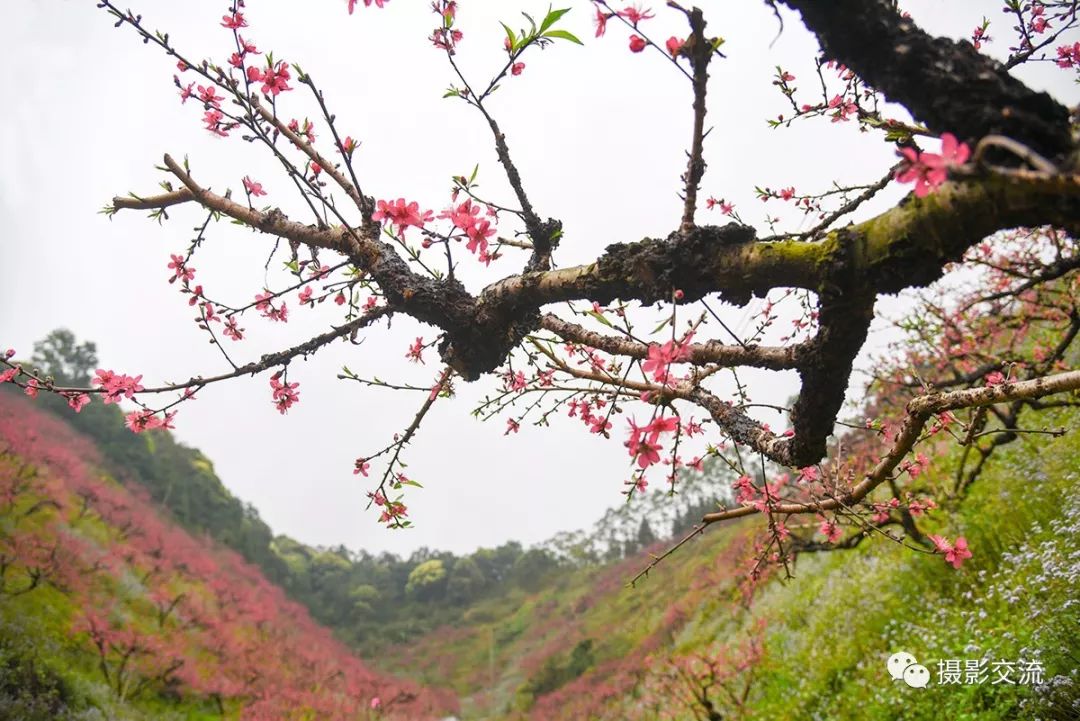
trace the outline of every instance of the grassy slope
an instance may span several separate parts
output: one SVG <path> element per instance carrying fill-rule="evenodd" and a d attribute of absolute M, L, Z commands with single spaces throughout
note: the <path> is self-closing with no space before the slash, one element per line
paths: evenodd
<path fill-rule="evenodd" d="M 768 582 L 745 609 L 739 584 L 749 558 L 752 522 L 716 528 L 669 560 L 634 590 L 622 586 L 645 563 L 645 557 L 567 574 L 545 588 L 489 598 L 469 609 L 464 623 L 394 649 L 379 660 L 384 668 L 438 686 L 450 686 L 463 696 L 463 718 L 630 719 L 642 700 L 638 680 L 662 667 L 665 656 L 713 652 L 722 640 L 744 638 L 747 630 L 764 624 L 765 654 L 749 696 L 745 718 L 889 719 L 1077 718 L 1080 623 L 1080 520 L 1080 439 L 1075 434 L 1059 440 L 1019 441 L 1001 450 L 957 512 L 930 521 L 928 531 L 967 536 L 975 555 L 957 572 L 936 557 L 923 555 L 875 538 L 853 551 L 802 557 L 793 582 Z M 53 588 L 0 602 L 0 686 L 8 658 L 39 657 L 41 668 L 61 673 L 63 693 L 104 709 L 105 718 L 216 718 L 208 704 L 143 697 L 137 707 L 113 707 L 90 658 L 70 638 L 71 600 Z M 1013 660 L 1038 656 L 1052 681 L 1033 693 L 1030 687 L 979 685 L 910 689 L 886 676 L 883 660 L 900 649 L 911 652 L 935 674 L 938 658 Z M 929 478 L 948 485 L 952 458 L 942 457 Z M 688 711 L 669 701 L 665 706 L 671 718 L 693 718 Z M 16 636 L 33 638 L 32 649 L 17 648 Z M 1045 419 L 1046 425 L 1070 425 L 1074 418 Z"/>
<path fill-rule="evenodd" d="M 402 718 L 398 713 L 376 714 L 366 707 L 370 696 L 396 697 L 399 691 L 414 694 L 404 719 L 442 717 L 431 708 L 453 707 L 452 700 L 371 672 L 341 644 L 240 557 L 205 538 L 193 537 L 157 513 L 154 505 L 101 472 L 101 459 L 93 445 L 57 418 L 14 394 L 0 394 L 0 489 L 18 488 L 17 478 L 31 482 L 0 515 L 0 555 L 9 592 L 26 586 L 27 543 L 58 544 L 65 570 L 50 573 L 45 581 L 25 594 L 0 593 L 0 720 L 114 719 L 136 721 L 147 719 L 264 719 L 268 720 Z M 122 699 L 106 682 L 81 618 L 88 613 L 115 621 L 146 640 L 150 667 L 162 659 L 183 659 L 174 683 L 153 683 L 145 692 Z M 155 601 L 183 594 L 165 621 L 157 621 Z M 195 685 L 222 689 L 220 704 Z M 87 512 L 80 513 L 80 495 L 93 489 Z M 218 648 L 234 649 L 246 658 L 219 657 Z M 216 680 L 239 678 L 231 687 Z M 110 672 L 119 667 L 110 655 Z M 164 556 L 154 555 L 161 542 Z"/>
<path fill-rule="evenodd" d="M 939 557 L 921 554 L 881 539 L 871 539 L 852 551 L 803 556 L 791 582 L 771 581 L 758 591 L 748 610 L 739 603 L 737 565 L 743 568 L 751 525 L 712 529 L 705 538 L 671 558 L 634 590 L 622 588 L 645 558 L 602 569 L 582 570 L 535 594 L 491 599 L 470 609 L 464 626 L 435 633 L 386 659 L 386 667 L 440 685 L 450 685 L 464 696 L 465 718 L 629 718 L 643 700 L 634 681 L 642 669 L 659 667 L 649 655 L 709 653 L 724 639 L 738 639 L 757 624 L 764 624 L 765 652 L 744 713 L 747 718 L 916 719 L 1080 718 L 1080 436 L 1075 433 L 1054 441 L 1028 437 L 1003 448 L 954 514 L 939 513 L 926 524 L 930 532 L 967 536 L 975 555 L 957 572 Z M 938 659 L 1041 660 L 1049 683 L 1040 687 L 981 684 L 944 687 L 936 684 Z M 542 676 L 543 664 L 566 667 L 576 645 L 591 638 L 589 671 L 530 706 L 527 681 Z M 897 650 L 907 650 L 930 669 L 933 681 L 927 689 L 912 689 L 886 675 L 884 661 Z M 929 480 L 948 486 L 953 457 L 940 457 Z M 673 718 L 694 718 L 687 710 L 667 704 Z M 1074 425 L 1076 418 L 1062 415 L 1046 425 Z"/>

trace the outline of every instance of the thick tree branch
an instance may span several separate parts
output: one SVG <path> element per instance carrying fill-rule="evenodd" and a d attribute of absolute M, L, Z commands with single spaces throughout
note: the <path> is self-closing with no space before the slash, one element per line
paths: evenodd
<path fill-rule="evenodd" d="M 541 320 L 539 308 L 554 301 L 586 299 L 606 303 L 618 298 L 651 303 L 668 299 L 674 289 L 682 290 L 685 303 L 714 294 L 739 306 L 780 286 L 814 290 L 820 297 L 819 333 L 810 341 L 787 349 L 697 344 L 692 350 L 694 362 L 747 365 L 776 369 L 797 368 L 804 383 L 791 417 L 794 435 L 779 439 L 741 412 L 701 389 L 684 389 L 673 395 L 701 404 L 735 441 L 747 444 L 780 464 L 801 467 L 820 460 L 842 402 L 853 360 L 864 342 L 877 295 L 933 282 L 948 262 L 959 260 L 965 250 L 999 228 L 1050 223 L 1073 230 L 1080 217 L 1080 184 L 1074 176 L 993 175 L 945 185 L 924 199 L 911 199 L 870 221 L 831 232 L 819 241 L 756 241 L 754 229 L 739 225 L 696 227 L 688 233 L 674 232 L 666 239 L 610 246 L 595 263 L 574 268 L 526 273 L 499 281 L 474 298 L 455 279 L 435 280 L 415 275 L 390 245 L 348 227 L 322 228 L 295 223 L 276 210 L 263 213 L 202 188 L 168 155 L 165 163 L 198 203 L 259 230 L 311 246 L 341 252 L 375 281 L 393 307 L 445 331 L 439 349 L 444 361 L 469 381 L 498 367 L 527 334 L 542 326 L 567 337 L 577 337 L 602 350 L 641 358 L 649 352 L 644 344 L 602 337 L 551 316 Z"/>
<path fill-rule="evenodd" d="M 1019 141 L 1050 158 L 1063 158 L 1074 150 L 1069 131 L 1069 111 L 1045 93 L 1032 91 L 994 60 L 977 52 L 971 44 L 929 35 L 908 18 L 903 18 L 890 0 L 782 0 L 788 6 L 800 12 L 807 28 L 818 37 L 824 55 L 846 65 L 890 100 L 906 107 L 915 117 L 937 133 L 950 132 L 970 142 L 991 134 L 1001 134 Z"/>
<path fill-rule="evenodd" d="M 668 299 L 673 288 L 683 289 L 686 303 L 713 293 L 738 306 L 779 286 L 818 290 L 828 279 L 830 264 L 842 254 L 847 272 L 865 287 L 880 293 L 894 293 L 912 286 L 925 286 L 939 277 L 945 264 L 960 260 L 965 250 L 1000 229 L 1051 224 L 1080 235 L 1080 176 L 1022 177 L 991 176 L 960 183 L 947 183 L 926 198 L 912 198 L 868 221 L 826 235 L 821 241 L 755 241 L 755 230 L 742 225 L 700 226 L 688 235 L 612 245 L 593 263 L 550 271 L 510 276 L 487 287 L 481 295 L 481 303 L 512 303 L 536 307 L 555 302 L 586 299 L 606 304 L 618 298 L 650 304 Z"/>
<path fill-rule="evenodd" d="M 826 454 L 826 443 L 844 400 L 855 357 L 865 342 L 873 314 L 875 294 L 864 290 L 848 290 L 844 292 L 829 291 L 820 297 L 819 330 L 812 342 L 812 348 L 800 366 L 801 390 L 791 412 L 791 422 L 794 434 L 780 449 L 780 457 L 772 457 L 786 465 L 799 467 L 815 463 Z"/>

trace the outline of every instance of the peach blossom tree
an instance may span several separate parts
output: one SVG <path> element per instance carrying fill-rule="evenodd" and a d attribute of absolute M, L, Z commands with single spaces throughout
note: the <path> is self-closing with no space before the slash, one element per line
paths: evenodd
<path fill-rule="evenodd" d="M 801 231 L 751 226 L 731 201 L 703 193 L 713 67 L 730 61 L 704 10 L 670 2 L 654 8 L 595 0 L 573 10 L 591 16 L 595 32 L 584 40 L 566 29 L 568 8 L 550 8 L 506 25 L 501 60 L 484 76 L 469 75 L 457 61 L 471 49 L 454 0 L 435 0 L 429 39 L 447 65 L 446 102 L 472 113 L 493 145 L 510 190 L 505 198 L 483 194 L 475 173 L 453 177 L 446 199 L 370 194 L 379 172 L 354 161 L 362 142 L 339 127 L 331 98 L 310 74 L 259 45 L 257 14 L 234 0 L 218 21 L 222 50 L 216 58 L 194 59 L 135 12 L 101 0 L 102 14 L 174 61 L 179 104 L 212 135 L 261 148 L 281 166 L 274 184 L 238 169 L 234 188 L 225 189 L 199 171 L 199 160 L 164 155 L 161 188 L 113 199 L 105 213 L 144 211 L 160 222 L 174 215 L 197 219 L 197 236 L 168 262 L 168 281 L 197 315 L 196 325 L 221 352 L 223 370 L 155 386 L 140 375 L 99 368 L 88 387 L 68 387 L 6 353 L 0 381 L 65 396 L 76 413 L 88 402 L 135 404 L 126 421 L 133 432 L 172 427 L 178 407 L 209 385 L 262 374 L 271 401 L 283 414 L 301 400 L 303 380 L 291 363 L 333 343 L 359 343 L 398 316 L 412 317 L 429 330 L 401 340 L 402 360 L 431 368 L 424 383 L 390 382 L 343 369 L 344 380 L 396 389 L 417 400 L 413 421 L 379 446 L 359 450 L 353 472 L 370 480 L 369 498 L 387 527 L 409 526 L 407 495 L 420 483 L 406 475 L 404 455 L 433 405 L 451 401 L 457 384 L 489 379 L 493 389 L 473 414 L 505 424 L 506 434 L 561 418 L 626 446 L 628 499 L 654 484 L 675 492 L 681 474 L 713 461 L 737 475 L 728 505 L 706 515 L 694 532 L 721 520 L 758 515 L 765 530 L 757 564 L 785 565 L 796 551 L 849 546 L 890 526 L 903 526 L 907 538 L 958 567 L 970 553 L 963 539 L 922 535 L 916 521 L 937 504 L 918 479 L 937 450 L 957 443 L 966 449 L 956 489 L 969 485 L 994 447 L 1029 430 L 1022 420 L 1047 407 L 1072 404 L 1080 374 L 1069 366 L 1078 325 L 1076 270 L 1080 265 L 1080 164 L 1073 116 L 1061 102 L 1017 79 L 1014 67 L 1045 62 L 1074 77 L 1080 68 L 1076 1 L 1007 2 L 1004 33 L 984 18 L 964 42 L 931 35 L 888 0 L 768 0 L 796 12 L 821 47 L 813 79 L 778 68 L 773 82 L 782 113 L 768 119 L 779 132 L 795 123 L 831 122 L 895 145 L 896 161 L 864 184 L 812 190 L 759 187 L 760 200 L 796 209 L 808 222 Z M 544 73 L 542 49 L 560 53 L 586 41 L 610 43 L 610 52 L 666 65 L 685 89 L 692 130 L 685 142 L 686 170 L 673 186 L 683 202 L 665 237 L 627 237 L 583 265 L 555 265 L 566 236 L 557 208 L 538 208 L 489 100 L 523 73 Z M 881 363 L 867 422 L 842 434 L 841 410 L 880 297 L 929 286 L 956 268 L 980 279 L 969 293 L 925 300 L 919 315 L 905 320 L 909 339 L 902 361 Z M 284 267 L 246 299 L 223 298 L 199 281 L 200 256 L 219 220 L 247 226 Z M 285 323 L 320 303 L 338 307 L 339 321 L 302 343 L 247 361 L 238 358 L 257 323 Z M 739 370 L 748 368 L 798 373 L 801 388 L 774 427 L 762 422 Z M 740 307 L 764 298 L 751 332 L 736 334 L 725 324 L 721 306 Z M 850 220 L 893 184 L 910 184 L 912 192 L 899 203 L 857 223 Z M 398 3 L 349 0 L 340 11 L 375 24 Z M 289 217 L 273 204 L 269 187 L 301 198 L 305 216 Z M 649 32 L 660 14 L 678 19 L 685 32 L 664 39 Z M 469 263 L 488 274 L 484 287 L 468 288 L 458 274 Z M 982 52 L 990 42 L 1010 48 L 1004 64 Z M 736 394 L 719 391 L 721 378 L 734 378 Z M 725 112 L 773 112 L 729 107 Z"/>

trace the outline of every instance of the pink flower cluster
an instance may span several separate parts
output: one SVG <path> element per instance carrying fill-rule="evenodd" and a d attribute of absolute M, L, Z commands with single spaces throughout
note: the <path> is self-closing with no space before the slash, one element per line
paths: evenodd
<path fill-rule="evenodd" d="M 1042 34 L 1050 27 L 1050 23 L 1045 16 L 1045 6 L 1041 3 L 1036 1 L 1032 3 L 1031 10 L 1032 14 L 1032 18 L 1029 24 L 1031 31 L 1037 34 Z"/>
<path fill-rule="evenodd" d="M 661 461 L 659 451 L 663 449 L 659 441 L 661 434 L 675 432 L 679 426 L 679 421 L 677 417 L 673 416 L 666 417 L 660 416 L 644 426 L 639 427 L 633 420 L 629 420 L 630 428 L 630 435 L 625 444 L 631 456 L 636 459 L 639 468 L 644 469 Z"/>
<path fill-rule="evenodd" d="M 242 13 L 236 12 L 229 15 L 223 16 L 221 26 L 226 28 L 235 30 L 243 27 L 247 27 L 248 25 Z"/>
<path fill-rule="evenodd" d="M 374 1 L 376 7 L 383 8 L 385 3 L 389 0 L 364 0 L 364 6 L 369 8 Z M 349 14 L 353 14 L 356 4 L 358 0 L 347 0 L 348 4 L 348 10 Z M 371 707 L 375 709 L 375 706 Z"/>
<path fill-rule="evenodd" d="M 416 337 L 415 341 L 410 346 L 406 354 L 406 358 L 412 362 L 424 364 L 423 356 L 423 352 L 425 348 L 423 337 Z"/>
<path fill-rule="evenodd" d="M 488 257 L 488 239 L 494 235 L 496 231 L 488 217 L 480 217 L 481 206 L 472 203 L 472 199 L 467 199 L 462 203 L 455 207 L 448 208 L 439 214 L 438 218 L 451 220 L 454 226 L 465 233 L 468 240 L 466 247 L 473 254 L 479 253 L 480 260 L 485 261 Z M 489 208 L 486 215 L 492 217 L 495 213 Z"/>
<path fill-rule="evenodd" d="M 750 476 L 742 475 L 732 484 L 732 488 L 736 493 L 736 503 L 752 506 L 760 512 L 765 513 L 779 498 L 779 493 L 790 482 L 790 477 L 786 472 L 778 476 L 774 482 L 770 483 L 766 481 L 759 490 L 754 484 Z"/>
<path fill-rule="evenodd" d="M 225 321 L 223 332 L 226 337 L 228 337 L 234 341 L 239 341 L 243 339 L 243 333 L 245 329 L 238 327 L 236 319 L 234 316 L 229 316 Z"/>
<path fill-rule="evenodd" d="M 852 115 L 857 116 L 858 106 L 854 101 L 846 100 L 840 95 L 836 95 L 828 102 L 828 108 L 836 110 L 831 117 L 833 123 L 844 121 L 848 121 Z"/>
<path fill-rule="evenodd" d="M 388 523 L 392 522 L 396 524 L 400 523 L 400 519 L 407 515 L 407 507 L 399 501 L 388 500 L 380 490 L 367 494 L 375 504 L 383 508 L 382 512 L 379 519 L 380 523 Z M 399 480 L 405 477 L 399 474 Z"/>
<path fill-rule="evenodd" d="M 280 61 L 275 65 L 262 70 L 254 66 L 248 66 L 246 73 L 248 81 L 252 83 L 259 82 L 263 83 L 261 91 L 265 96 L 277 96 L 280 92 L 292 90 L 288 83 L 291 78 L 287 62 Z"/>
<path fill-rule="evenodd" d="M 163 417 L 159 417 L 155 412 L 148 410 L 140 410 L 129 413 L 125 416 L 125 426 L 135 433 L 139 433 L 155 429 L 173 429 L 172 421 L 175 416 L 175 411 L 165 413 Z"/>
<path fill-rule="evenodd" d="M 935 544 L 936 551 L 944 555 L 944 560 L 958 570 L 965 560 L 972 557 L 965 537 L 961 536 L 956 539 L 955 543 L 950 543 L 946 538 L 936 535 L 928 535 L 928 538 Z"/>
<path fill-rule="evenodd" d="M 409 226 L 423 228 L 425 223 L 433 219 L 433 214 L 430 210 L 421 212 L 417 202 L 407 202 L 402 197 L 394 201 L 378 200 L 376 212 L 372 214 L 372 218 L 377 221 L 384 221 L 391 225 L 396 227 L 396 233 L 403 236 L 405 229 Z"/>
<path fill-rule="evenodd" d="M 900 151 L 906 162 L 896 173 L 895 179 L 902 183 L 915 183 L 915 195 L 921 198 L 932 192 L 946 181 L 948 168 L 960 166 L 967 162 L 970 155 L 970 149 L 965 143 L 959 142 L 953 134 L 945 133 L 941 136 L 942 146 L 940 154 L 921 152 L 911 147 L 905 147 Z"/>
<path fill-rule="evenodd" d="M 132 377 L 125 374 L 118 374 L 110 370 L 96 369 L 96 377 L 92 379 L 92 385 L 97 385 L 104 391 L 103 402 L 107 404 L 119 402 L 121 398 L 131 399 L 135 393 L 144 389 L 140 383 L 142 375 Z"/>
<path fill-rule="evenodd" d="M 262 312 L 263 316 L 275 321 L 288 322 L 288 313 L 286 304 L 283 300 L 279 308 L 274 306 L 271 301 L 273 294 L 268 291 L 267 292 L 256 295 L 256 309 Z M 231 335 L 230 331 L 226 331 L 226 335 Z M 235 340 L 239 340 L 239 337 L 234 337 Z"/>
<path fill-rule="evenodd" d="M 173 271 L 173 275 L 169 280 L 170 283 L 180 280 L 186 283 L 192 280 L 195 275 L 195 269 L 188 266 L 187 261 L 183 256 L 175 254 L 170 254 L 171 260 L 167 267 Z"/>
<path fill-rule="evenodd" d="M 243 183 L 246 193 L 252 196 L 264 196 L 267 194 L 263 188 L 262 184 L 253 180 L 248 176 L 244 176 Z"/>
<path fill-rule="evenodd" d="M 641 22 L 656 17 L 649 8 L 642 9 L 639 5 L 629 5 L 617 12 L 605 12 L 600 6 L 596 6 L 594 21 L 596 26 L 595 37 L 599 38 L 605 34 L 608 20 L 617 17 L 623 18 L 636 30 Z M 648 40 L 634 33 L 629 39 L 629 48 L 632 53 L 641 53 L 649 44 Z M 672 58 L 676 57 L 682 49 L 685 41 L 673 36 L 666 41 L 666 47 Z"/>
<path fill-rule="evenodd" d="M 290 407 L 299 401 L 299 394 L 296 389 L 300 386 L 298 382 L 290 383 L 281 383 L 282 372 L 278 372 L 273 375 L 270 380 L 273 401 L 281 414 L 285 414 Z"/>
<path fill-rule="evenodd" d="M 185 86 L 181 85 L 178 79 L 174 77 L 177 86 L 181 88 L 180 95 L 182 103 L 186 103 L 187 99 L 195 95 L 193 88 L 197 87 L 198 99 L 202 102 L 205 111 L 203 120 L 207 130 L 216 135 L 223 137 L 227 136 L 229 131 L 237 124 L 225 122 L 225 116 L 220 107 L 223 97 L 216 94 L 216 89 L 212 86 L 196 86 L 194 81 Z M 188 68 L 184 67 L 180 70 L 184 71 Z"/>
<path fill-rule="evenodd" d="M 229 59 L 229 64 L 238 69 L 242 69 L 246 58 L 248 54 L 258 55 L 262 53 L 256 49 L 255 44 L 247 41 L 241 36 L 237 35 L 238 43 L 240 47 L 239 51 L 232 54 Z"/>
<path fill-rule="evenodd" d="M 717 199 L 710 196 L 706 201 L 706 207 L 709 211 L 715 208 L 719 208 L 722 214 L 730 216 L 734 213 L 734 204 L 728 203 L 723 199 Z"/>
<path fill-rule="evenodd" d="M 819 527 L 819 532 L 826 537 L 829 542 L 834 544 L 838 542 L 842 536 L 842 532 L 835 520 L 823 518 Z"/>
<path fill-rule="evenodd" d="M 689 345 L 694 333 L 690 332 L 681 341 L 671 340 L 661 345 L 651 344 L 648 349 L 648 356 L 641 366 L 644 372 L 651 375 L 656 382 L 667 384 L 671 383 L 674 379 L 671 373 L 670 366 L 675 363 L 687 361 L 690 357 Z"/>
<path fill-rule="evenodd" d="M 1067 45 L 1060 46 L 1056 49 L 1058 57 L 1055 64 L 1062 68 L 1080 67 L 1080 41 L 1071 46 Z"/>
<path fill-rule="evenodd" d="M 583 400 L 573 399 L 568 405 L 568 417 L 578 417 L 584 425 L 588 426 L 591 433 L 596 434 L 603 434 L 606 438 L 607 431 L 611 429 L 612 425 L 608 418 L 608 412 L 594 414 L 592 410 L 601 411 L 608 404 L 603 398 L 594 398 L 591 403 L 588 399 Z M 553 382 L 553 372 L 542 372 L 538 375 L 539 385 L 544 386 L 550 386 Z"/>

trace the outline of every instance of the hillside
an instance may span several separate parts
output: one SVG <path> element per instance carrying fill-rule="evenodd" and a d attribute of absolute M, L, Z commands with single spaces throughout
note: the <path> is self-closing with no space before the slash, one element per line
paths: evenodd
<path fill-rule="evenodd" d="M 757 528 L 753 521 L 715 527 L 665 561 L 633 589 L 625 585 L 665 544 L 644 519 L 662 517 L 679 529 L 707 498 L 704 488 L 728 483 L 715 467 L 674 507 L 625 507 L 607 515 L 596 527 L 528 550 L 513 542 L 464 556 L 424 549 L 408 557 L 312 547 L 272 533 L 256 514 L 227 492 L 206 458 L 161 431 L 126 435 L 116 406 L 96 406 L 97 417 L 46 412 L 47 405 L 0 391 L 0 476 L 4 490 L 0 515 L 0 718 L 41 719 L 103 718 L 428 718 L 449 711 L 464 719 L 651 719 L 1080 718 L 1080 553 L 1074 549 L 1080 529 L 1080 441 L 1075 434 L 1036 443 L 1023 439 L 1001 448 L 966 497 L 949 501 L 953 515 L 927 519 L 927 532 L 966 536 L 975 554 L 958 570 L 932 556 L 875 537 L 849 550 L 799 556 L 793 579 L 748 579 Z M 982 665 L 1036 663 L 1040 672 L 1021 683 L 936 684 L 916 690 L 889 678 L 884 661 L 898 649 L 914 654 L 937 680 L 938 660 L 963 659 Z M 955 458 L 951 449 L 921 476 L 929 491 L 946 499 Z M 1075 411 L 1062 410 L 1044 420 L 1047 426 L 1075 427 Z M 71 428 L 74 418 L 97 442 Z M 243 526 L 230 526 L 239 508 Z"/>
<path fill-rule="evenodd" d="M 715 504 L 716 480 L 689 474 L 674 502 L 659 493 L 646 502 L 611 509 L 590 529 L 560 534 L 538 547 L 527 549 L 514 540 L 460 557 L 441 550 L 422 548 L 404 558 L 341 547 L 314 548 L 282 535 L 275 536 L 256 509 L 233 496 L 215 474 L 212 462 L 197 450 L 179 443 L 163 429 L 135 435 L 124 424 L 124 414 L 117 404 L 92 403 L 74 414 L 62 397 L 41 393 L 35 402 L 92 440 L 110 474 L 134 487 L 141 487 L 162 511 L 194 535 L 207 535 L 260 568 L 265 576 L 285 589 L 291 598 L 304 604 L 317 621 L 335 630 L 339 637 L 366 657 L 374 657 L 443 626 L 460 624 L 472 604 L 486 598 L 526 593 L 572 569 L 618 560 L 656 541 L 657 537 L 688 527 Z M 34 364 L 70 385 L 86 385 L 97 361 L 94 343 L 78 343 L 69 331 L 57 330 L 35 346 Z M 0 393 L 15 391 L 0 385 Z"/>
<path fill-rule="evenodd" d="M 771 578 L 752 589 L 745 581 L 751 554 L 750 525 L 720 527 L 665 561 L 634 589 L 623 586 L 648 561 L 648 553 L 607 567 L 576 570 L 532 594 L 514 594 L 473 605 L 463 624 L 431 634 L 400 650 L 384 668 L 418 673 L 423 682 L 453 686 L 463 697 L 464 718 L 579 719 L 765 719 L 788 718 L 859 719 L 1080 719 L 1080 550 L 1080 438 L 1074 433 L 1048 444 L 1021 442 L 1004 447 L 958 510 L 951 527 L 930 530 L 965 534 L 975 554 L 958 571 L 941 560 L 875 537 L 849 551 L 801 555 L 791 581 Z M 904 649 L 929 668 L 935 681 L 926 689 L 909 688 L 886 674 L 886 658 Z M 984 683 L 938 685 L 938 660 L 968 659 L 990 671 Z M 1020 681 L 1022 664 L 1038 663 L 1041 681 L 1031 677 L 1020 683 L 992 683 L 1005 662 L 1014 663 L 1012 681 Z M 954 457 L 939 457 L 927 480 L 932 488 L 944 488 Z M 1046 423 L 1076 427 L 1076 416 L 1061 414 Z"/>
<path fill-rule="evenodd" d="M 437 718 L 454 709 L 454 698 L 370 669 L 238 553 L 204 536 L 194 536 L 162 514 L 143 487 L 121 484 L 106 473 L 99 449 L 64 422 L 23 397 L 0 392 L 0 718 L 26 721 L 51 719 L 280 719 Z"/>

